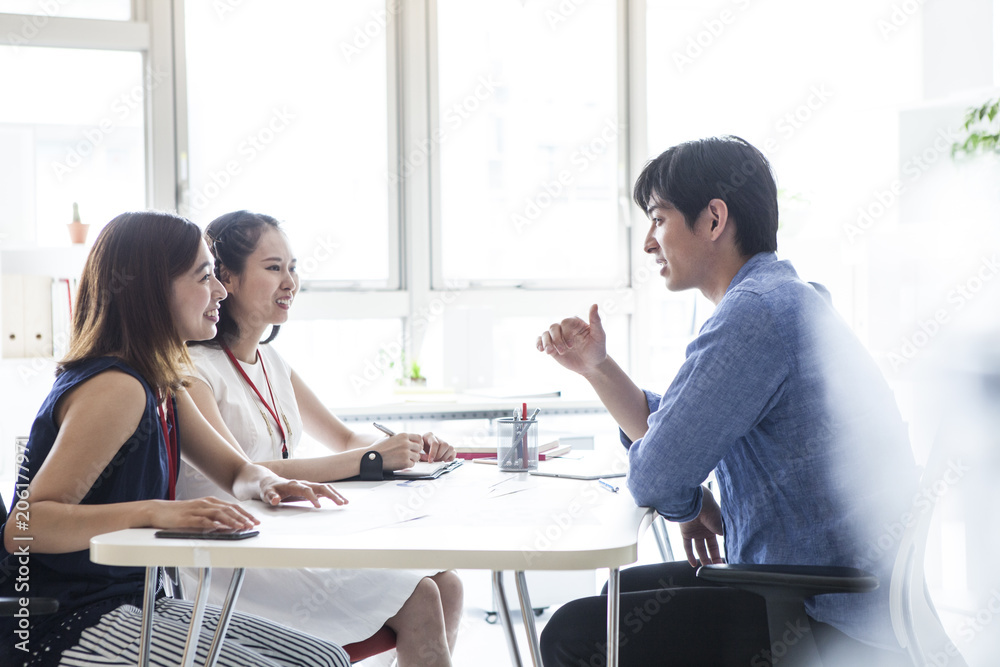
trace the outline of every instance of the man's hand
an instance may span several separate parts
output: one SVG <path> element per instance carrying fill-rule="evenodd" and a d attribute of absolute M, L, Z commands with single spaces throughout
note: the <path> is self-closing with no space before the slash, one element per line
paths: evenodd
<path fill-rule="evenodd" d="M 606 335 L 601 323 L 601 319 L 598 313 L 598 307 L 595 303 L 589 310 L 589 324 L 578 317 L 567 318 L 549 327 L 536 341 L 536 348 L 548 354 L 564 367 L 584 375 L 594 371 L 600 363 L 607 359 L 606 344 Z"/>
<path fill-rule="evenodd" d="M 699 515 L 692 521 L 679 524 L 684 548 L 688 561 L 692 567 L 696 567 L 700 564 L 720 564 L 725 562 L 720 554 L 718 541 L 716 536 L 724 534 L 722 517 L 720 509 L 711 492 L 706 488 L 703 495 L 702 509 Z"/>

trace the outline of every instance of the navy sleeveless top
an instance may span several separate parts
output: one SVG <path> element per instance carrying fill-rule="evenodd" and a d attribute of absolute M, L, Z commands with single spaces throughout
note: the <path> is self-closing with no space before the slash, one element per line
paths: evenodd
<path fill-rule="evenodd" d="M 58 375 L 51 391 L 36 416 L 17 479 L 15 493 L 8 504 L 9 514 L 4 530 L 13 531 L 16 536 L 30 535 L 30 496 L 28 500 L 28 531 L 19 530 L 18 491 L 26 489 L 50 452 L 58 432 L 55 417 L 57 405 L 63 396 L 81 383 L 107 370 L 116 369 L 138 379 L 145 390 L 146 406 L 137 428 L 101 472 L 80 502 L 81 506 L 168 498 L 168 456 L 157 409 L 157 397 L 145 380 L 132 368 L 116 358 L 102 357 L 81 362 Z M 144 586 L 144 568 L 104 566 L 90 562 L 88 550 L 59 554 L 29 553 L 27 581 L 30 588 L 26 590 L 16 588 L 20 570 L 24 565 L 21 555 L 8 553 L 0 541 L 0 596 L 57 598 L 60 603 L 60 612 L 52 617 L 37 617 L 36 621 L 54 621 L 75 609 L 116 599 L 141 599 Z M 26 544 L 30 552 L 31 541 L 15 543 Z M 61 446 L 72 446 L 72 441 L 66 441 Z"/>

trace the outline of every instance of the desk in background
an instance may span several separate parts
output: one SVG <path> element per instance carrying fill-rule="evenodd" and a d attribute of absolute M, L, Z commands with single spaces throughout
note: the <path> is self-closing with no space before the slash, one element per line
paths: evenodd
<path fill-rule="evenodd" d="M 91 540 L 91 560 L 106 565 L 147 567 L 147 603 L 151 609 L 156 566 L 198 567 L 209 573 L 213 567 L 484 569 L 493 571 L 502 598 L 502 570 L 514 570 L 533 659 L 540 665 L 535 631 L 523 571 L 609 568 L 608 665 L 617 665 L 619 567 L 637 561 L 639 537 L 652 520 L 652 510 L 636 507 L 628 493 L 609 493 L 595 482 L 537 477 L 521 473 L 501 473 L 492 467 L 467 464 L 435 481 L 360 483 L 340 486 L 352 503 L 345 508 L 294 505 L 270 508 L 256 501 L 243 504 L 261 519 L 260 537 L 238 542 L 154 539 L 152 529 L 133 529 L 97 536 Z M 201 586 L 192 623 L 200 625 L 207 586 Z M 506 599 L 498 600 L 502 620 L 511 639 Z M 521 664 L 515 645 L 511 651 L 513 664 Z M 235 577 L 230 597 L 238 595 L 239 583 Z M 218 627 L 225 631 L 225 614 Z"/>
<path fill-rule="evenodd" d="M 344 422 L 399 421 L 416 420 L 437 421 L 483 419 L 492 420 L 511 416 L 512 409 L 521 405 L 522 399 L 488 399 L 474 396 L 456 395 L 453 400 L 447 394 L 448 400 L 428 401 L 403 401 L 378 405 L 334 408 L 334 413 Z M 532 408 L 537 407 L 541 410 L 540 418 L 552 415 L 606 414 L 606 409 L 599 400 L 573 400 L 546 397 L 546 398 L 525 399 Z"/>

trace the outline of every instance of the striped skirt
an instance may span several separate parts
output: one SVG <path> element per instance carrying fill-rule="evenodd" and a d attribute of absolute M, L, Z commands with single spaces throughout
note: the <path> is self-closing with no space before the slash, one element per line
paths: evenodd
<path fill-rule="evenodd" d="M 349 656 L 338 646 L 312 636 L 252 615 L 237 612 L 232 616 L 217 664 L 226 667 L 350 667 Z M 78 644 L 62 651 L 61 655 L 26 655 L 24 664 L 81 667 L 133 666 L 137 664 L 142 613 L 140 609 L 130 604 L 123 604 L 102 615 L 97 624 L 83 629 Z M 193 602 L 164 598 L 156 601 L 149 663 L 158 667 L 177 667 L 181 662 L 193 608 Z M 204 664 L 219 617 L 219 608 L 210 607 L 206 610 L 197 649 L 197 663 Z"/>

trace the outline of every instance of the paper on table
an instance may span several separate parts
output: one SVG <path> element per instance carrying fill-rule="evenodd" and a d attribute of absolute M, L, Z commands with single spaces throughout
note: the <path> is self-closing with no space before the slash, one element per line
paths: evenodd
<path fill-rule="evenodd" d="M 592 452 L 588 452 L 589 456 L 582 457 L 578 459 L 556 458 L 539 465 L 537 470 L 529 471 L 533 475 L 559 477 L 582 480 L 592 480 L 602 478 L 625 477 L 628 467 L 628 461 L 619 455 L 596 455 Z"/>

